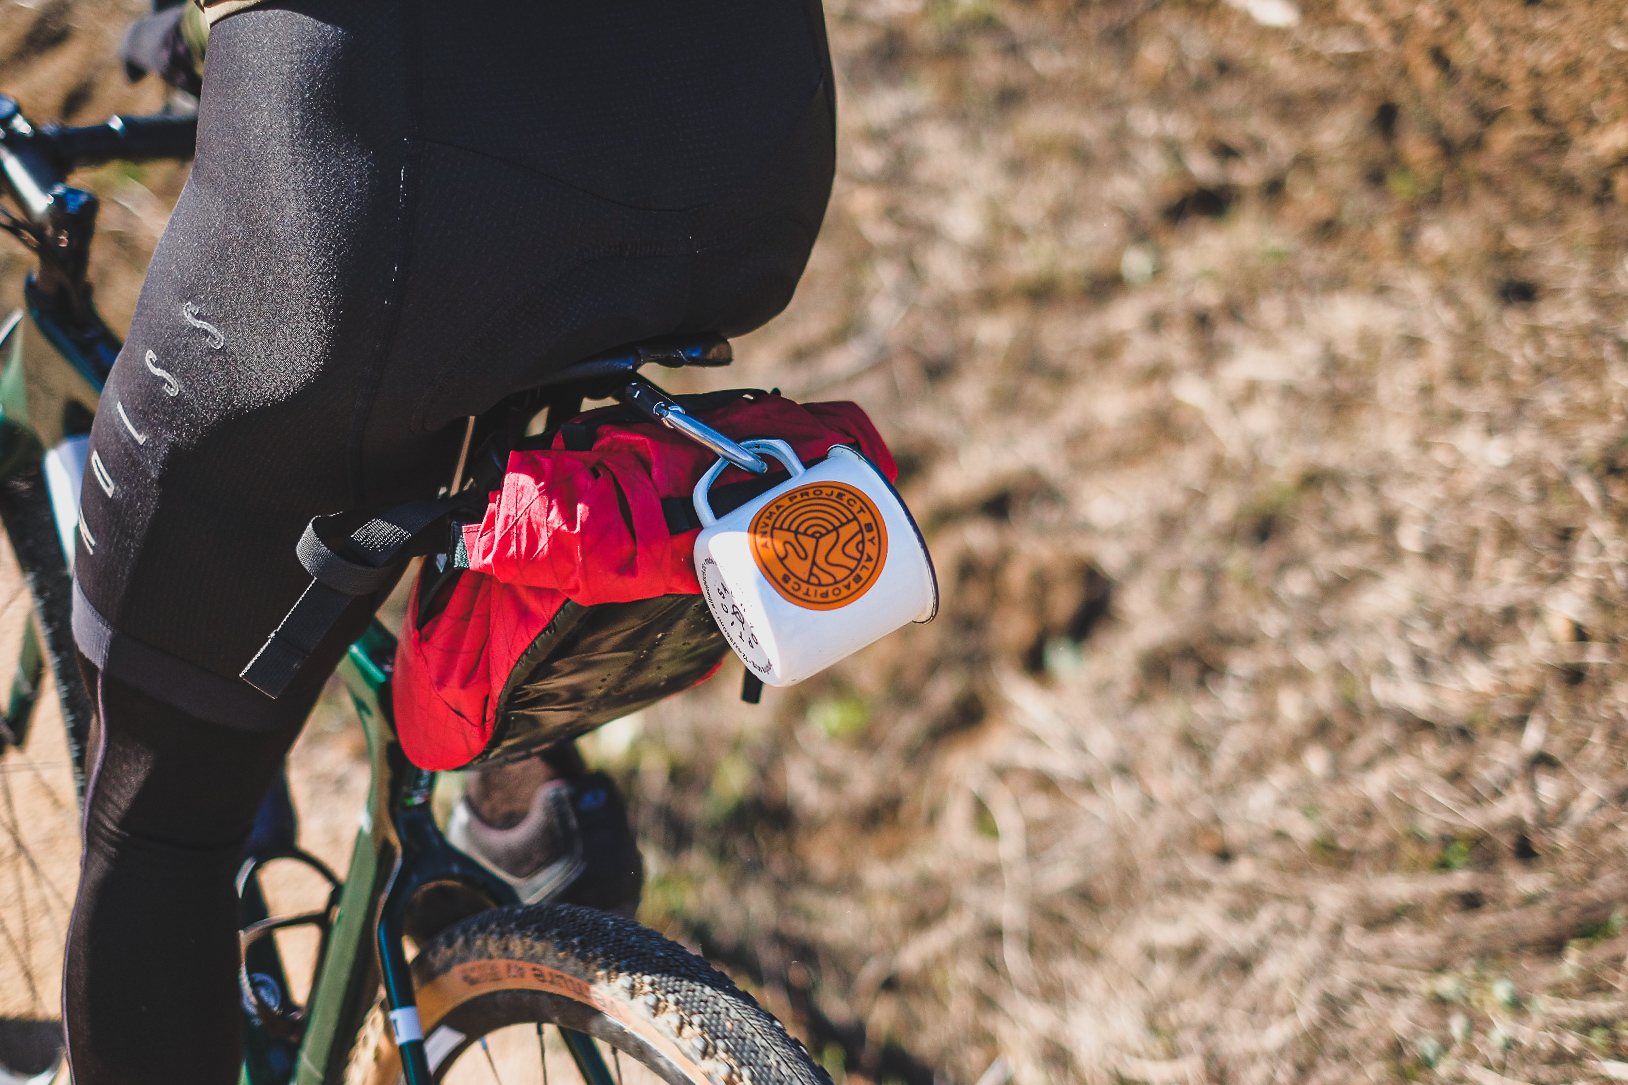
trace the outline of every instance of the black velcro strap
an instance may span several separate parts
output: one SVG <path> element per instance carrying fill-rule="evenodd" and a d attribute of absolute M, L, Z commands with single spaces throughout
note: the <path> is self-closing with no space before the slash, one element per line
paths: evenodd
<path fill-rule="evenodd" d="M 714 487 L 710 490 L 712 507 L 716 515 L 723 516 L 770 489 L 786 481 L 790 474 L 782 469 L 764 475 Z M 695 511 L 692 497 L 687 496 L 662 497 L 662 506 L 665 520 L 670 533 L 675 535 L 699 529 L 702 525 Z"/>
<path fill-rule="evenodd" d="M 585 452 L 591 450 L 593 442 L 594 434 L 589 427 L 579 421 L 572 421 L 564 424 L 561 428 L 562 448 L 567 451 L 578 452 Z"/>
<path fill-rule="evenodd" d="M 355 596 L 338 590 L 314 579 L 265 644 L 239 676 L 265 695 L 275 698 L 281 696 L 306 660 Z"/>
<path fill-rule="evenodd" d="M 696 513 L 691 499 L 687 497 L 663 497 L 661 502 L 665 520 L 670 534 L 675 535 L 698 529 L 702 526 Z"/>
<path fill-rule="evenodd" d="M 320 537 L 317 530 L 318 520 L 314 519 L 306 528 L 297 545 L 296 552 L 301 564 L 312 576 L 314 580 L 348 596 L 363 596 L 383 585 L 393 572 L 393 566 L 374 566 L 348 560 L 337 553 Z"/>
<path fill-rule="evenodd" d="M 484 506 L 484 497 L 460 496 L 409 502 L 391 509 L 362 523 L 336 548 L 324 539 L 346 516 L 317 517 L 310 522 L 297 547 L 298 558 L 313 578 L 353 595 L 367 594 L 383 584 L 402 558 L 412 555 L 409 545 L 427 533 L 426 529 L 449 514 L 477 504 Z"/>
<path fill-rule="evenodd" d="M 423 536 L 440 540 L 430 528 L 475 501 L 468 495 L 406 503 L 364 522 L 336 547 L 325 540 L 347 516 L 315 517 L 308 525 L 295 549 L 301 564 L 314 579 L 248 666 L 239 674 L 242 679 L 270 697 L 279 697 L 352 600 L 383 589 L 398 572 L 403 562 L 414 553 L 412 544 Z"/>

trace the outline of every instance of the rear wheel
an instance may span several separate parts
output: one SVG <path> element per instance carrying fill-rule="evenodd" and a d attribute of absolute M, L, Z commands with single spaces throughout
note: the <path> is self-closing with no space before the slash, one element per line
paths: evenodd
<path fill-rule="evenodd" d="M 63 1044 L 60 1016 L 63 950 L 78 878 L 80 842 L 76 785 L 65 734 L 53 695 L 42 693 L 31 722 L 24 713 L 9 728 L 0 723 L 0 1085 L 49 1079 L 61 1059 Z M 22 607 L 0 608 L 0 642 L 11 648 L 28 618 L 27 595 L 22 593 Z"/>
<path fill-rule="evenodd" d="M 827 1085 L 830 1079 L 778 1022 L 716 969 L 662 936 L 618 916 L 569 905 L 552 904 L 500 909 L 480 914 L 435 937 L 414 960 L 413 972 L 428 1059 L 435 1082 L 460 1085 L 465 1081 L 525 1085 L 551 1080 L 569 1082 L 577 1073 L 563 1043 L 545 1033 L 544 1025 L 556 1025 L 590 1037 L 608 1057 L 613 1079 L 623 1085 Z M 399 1057 L 376 1010 L 351 1061 L 348 1085 L 395 1085 L 402 1080 Z"/>
<path fill-rule="evenodd" d="M 0 695 L 0 1085 L 50 1080 L 62 1060 L 63 1042 L 60 1015 L 63 949 L 78 879 L 81 844 L 76 777 L 63 720 L 62 705 L 69 703 L 80 728 L 88 727 L 91 711 L 73 660 L 69 627 L 70 583 L 62 559 L 62 546 L 41 468 L 26 462 L 26 440 L 11 426 L 5 436 L 8 450 L 23 453 L 24 463 L 8 462 L 9 471 L 0 485 Z M 45 655 L 54 653 L 66 684 L 52 690 Z M 31 630 L 45 632 L 39 617 L 46 615 L 51 635 L 36 639 Z M 18 558 L 34 572 L 25 579 Z"/>

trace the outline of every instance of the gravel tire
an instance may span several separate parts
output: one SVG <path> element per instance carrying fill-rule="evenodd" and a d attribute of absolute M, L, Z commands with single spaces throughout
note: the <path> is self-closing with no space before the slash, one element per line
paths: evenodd
<path fill-rule="evenodd" d="M 830 1085 L 830 1079 L 780 1023 L 718 970 L 677 944 L 629 920 L 597 910 L 562 904 L 542 904 L 485 911 L 441 933 L 422 949 L 412 966 L 427 1053 L 437 1083 L 462 1053 L 496 1028 L 525 1023 L 555 1024 L 588 1034 L 639 1062 L 673 1085 Z M 371 1015 L 350 1061 L 349 1085 L 395 1085 L 402 1080 L 399 1059 L 380 1007 Z"/>

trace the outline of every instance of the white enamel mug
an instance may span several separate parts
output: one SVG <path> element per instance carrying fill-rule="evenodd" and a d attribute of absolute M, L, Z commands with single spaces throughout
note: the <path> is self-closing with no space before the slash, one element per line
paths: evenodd
<path fill-rule="evenodd" d="M 695 567 L 709 608 L 731 646 L 755 675 L 768 685 L 787 686 L 799 682 L 908 623 L 930 621 L 938 609 L 936 573 L 918 527 L 888 480 L 861 454 L 843 445 L 832 446 L 824 460 L 806 469 L 791 447 L 782 440 L 742 441 L 744 448 L 782 461 L 792 477 L 720 518 L 713 515 L 708 491 L 727 464 L 721 458 L 694 487 L 694 506 L 703 528 L 695 543 Z"/>

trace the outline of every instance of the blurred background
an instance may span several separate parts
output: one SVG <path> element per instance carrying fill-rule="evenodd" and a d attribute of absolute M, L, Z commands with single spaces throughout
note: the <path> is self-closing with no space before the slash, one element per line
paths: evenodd
<path fill-rule="evenodd" d="M 741 705 L 738 665 L 694 693 L 608 727 L 585 745 L 628 785 L 652 870 L 643 920 L 715 958 L 802 1034 L 842 1085 L 1267 1082 L 1628 1080 L 1627 662 L 1621 649 L 1628 584 L 1628 78 L 1628 21 L 1604 0 L 963 0 L 831 0 L 826 10 L 840 90 L 840 171 L 821 243 L 788 314 L 738 344 L 729 381 L 865 405 L 900 457 L 903 492 L 926 529 L 944 589 L 943 612 L 804 685 Z M 138 0 L 9 0 L 0 6 L 0 86 L 36 118 L 85 123 L 161 104 L 157 85 L 127 85 L 114 48 Z M 108 320 L 121 329 L 184 169 L 108 167 L 83 179 L 105 199 L 94 279 Z M 301 740 L 294 780 L 312 846 L 333 861 L 347 849 L 362 786 L 360 737 L 334 700 Z M 25 254 L 5 250 L 0 291 L 14 305 Z"/>

